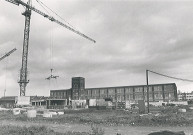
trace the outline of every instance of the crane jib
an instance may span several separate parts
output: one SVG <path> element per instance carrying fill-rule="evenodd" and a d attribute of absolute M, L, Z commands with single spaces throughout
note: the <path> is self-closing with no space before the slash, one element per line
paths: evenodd
<path fill-rule="evenodd" d="M 18 49 L 15 48 L 13 49 L 4 55 L 5 56 L 0 57 L 0 61 L 7 57 L 12 53 Z"/>
<path fill-rule="evenodd" d="M 33 11 L 54 22 L 60 25 L 77 34 L 95 43 L 96 41 L 82 33 L 67 25 L 57 20 L 53 17 L 48 15 L 41 11 L 30 5 L 31 1 L 32 0 L 28 0 L 28 2 L 27 4 L 20 0 L 4 0 L 19 6 L 20 4 L 27 8 L 23 14 L 25 17 L 25 22 L 24 37 L 23 46 L 22 63 L 22 67 L 20 71 L 20 79 L 18 83 L 20 84 L 20 96 L 25 96 L 25 94 L 27 83 L 29 83 L 29 80 L 27 78 L 28 74 L 27 67 L 28 55 L 28 51 L 29 37 L 30 25 L 31 11 Z M 58 76 L 54 77 L 55 78 Z"/>
<path fill-rule="evenodd" d="M 11 3 L 19 6 L 19 2 L 18 4 L 17 0 L 4 0 L 10 2 Z"/>
<path fill-rule="evenodd" d="M 49 20 L 54 22 L 62 26 L 75 33 L 95 43 L 96 43 L 96 41 L 82 33 L 78 31 L 63 23 L 57 20 L 53 17 L 48 15 L 32 6 L 29 5 L 20 0 L 4 0 L 10 2 L 17 5 L 21 4 L 21 5 L 25 6 L 25 7 L 30 9 L 31 10 L 32 10 L 46 18 L 50 19 Z"/>

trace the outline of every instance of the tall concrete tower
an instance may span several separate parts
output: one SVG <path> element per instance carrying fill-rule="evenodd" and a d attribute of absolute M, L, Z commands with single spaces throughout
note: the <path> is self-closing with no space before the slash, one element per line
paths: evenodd
<path fill-rule="evenodd" d="M 72 100 L 75 100 L 84 99 L 85 93 L 84 94 L 85 90 L 85 78 L 81 77 L 73 77 L 72 80 Z"/>

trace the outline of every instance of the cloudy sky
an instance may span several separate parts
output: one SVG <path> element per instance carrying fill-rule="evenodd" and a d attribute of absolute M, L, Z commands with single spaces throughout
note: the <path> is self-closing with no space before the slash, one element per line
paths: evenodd
<path fill-rule="evenodd" d="M 33 12 L 31 19 L 31 24 L 29 48 L 28 66 L 30 83 L 27 86 L 26 95 L 42 95 L 49 96 L 49 89 L 64 89 L 71 88 L 71 78 L 79 76 L 86 78 L 86 87 L 96 87 L 136 85 L 142 85 L 146 84 L 145 70 L 147 69 L 175 77 L 193 80 L 193 2 L 189 1 L 179 1 L 155 0 L 149 1 L 143 0 L 139 1 L 119 0 L 49 0 L 40 0 L 45 4 L 63 18 L 63 22 L 67 21 L 71 25 L 78 30 L 97 41 L 94 43 L 56 24 Z M 18 83 L 21 64 L 24 23 L 24 16 L 21 15 L 25 8 L 20 5 L 19 7 L 3 0 L 0 0 L 0 57 L 15 47 L 18 49 L 8 57 L 0 62 L 0 96 L 2 96 L 6 88 L 6 96 L 19 95 L 19 87 Z M 149 84 L 160 83 L 176 83 L 178 90 L 186 92 L 193 91 L 193 83 L 170 79 L 150 73 L 149 76 Z M 33 5 L 44 12 L 53 16 L 61 21 L 59 17 L 41 7 L 35 0 L 33 0 Z M 61 76 L 56 80 L 45 80 L 50 74 L 50 68 L 54 69 L 54 75 Z"/>

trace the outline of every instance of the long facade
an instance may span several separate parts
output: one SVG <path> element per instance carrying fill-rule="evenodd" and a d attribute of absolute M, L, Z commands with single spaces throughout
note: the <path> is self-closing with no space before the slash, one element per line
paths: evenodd
<path fill-rule="evenodd" d="M 61 90 L 51 90 L 50 93 L 50 97 L 53 99 L 58 99 L 77 100 L 96 99 L 102 99 L 109 98 L 116 102 L 132 101 L 143 100 L 147 101 L 147 86 L 145 85 L 126 86 L 110 87 L 90 88 L 85 88 L 85 79 L 82 77 L 76 77 L 72 78 L 72 87 L 71 89 Z M 178 100 L 177 95 L 177 88 L 175 83 L 169 83 L 165 84 L 157 84 L 149 85 L 149 101 L 165 101 L 163 102 L 170 101 L 176 101 Z"/>
<path fill-rule="evenodd" d="M 193 100 L 193 92 L 189 93 L 178 93 L 178 100 L 183 101 Z"/>

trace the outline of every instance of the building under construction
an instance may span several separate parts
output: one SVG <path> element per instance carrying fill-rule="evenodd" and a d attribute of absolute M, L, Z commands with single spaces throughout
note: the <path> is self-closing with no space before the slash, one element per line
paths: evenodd
<path fill-rule="evenodd" d="M 136 101 L 141 100 L 147 101 L 147 85 L 124 86 L 110 87 L 90 88 L 85 88 L 85 79 L 82 77 L 73 77 L 72 80 L 72 87 L 71 89 L 51 90 L 50 92 L 50 96 L 48 104 L 47 103 L 48 108 L 51 108 L 56 105 L 61 107 L 62 109 L 64 105 L 68 105 L 71 100 L 77 100 L 98 99 L 110 99 L 114 102 L 123 102 L 128 101 L 132 102 Z M 177 88 L 175 83 L 168 83 L 164 84 L 158 84 L 148 85 L 149 89 L 149 101 L 151 102 L 164 101 L 162 102 L 173 101 L 177 101 Z"/>

